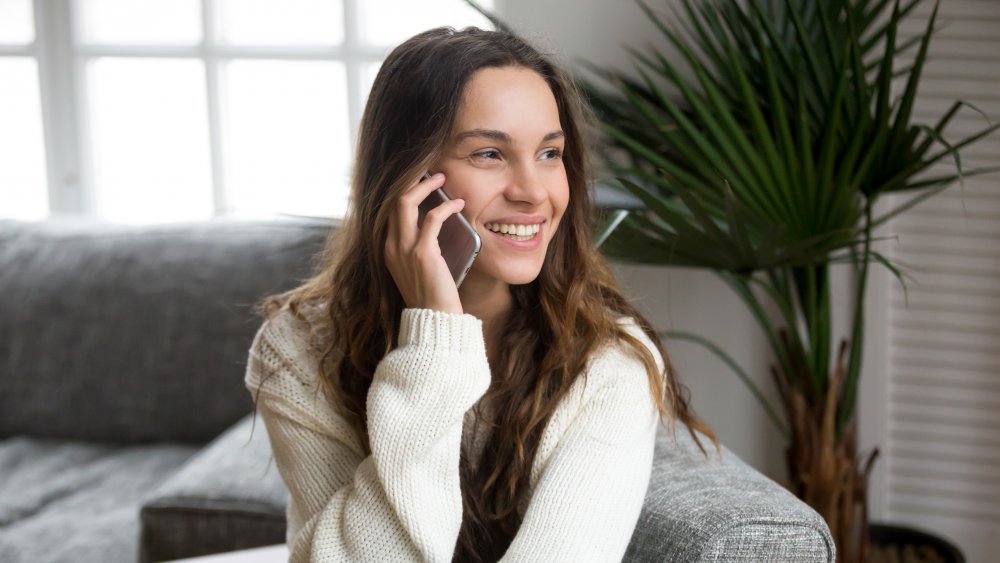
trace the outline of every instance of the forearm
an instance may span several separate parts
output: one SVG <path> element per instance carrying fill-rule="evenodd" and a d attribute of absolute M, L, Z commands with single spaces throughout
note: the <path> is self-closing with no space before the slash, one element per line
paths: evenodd
<path fill-rule="evenodd" d="M 459 476 L 459 467 L 464 413 L 485 393 L 490 381 L 480 322 L 471 316 L 440 313 L 427 310 L 405 310 L 403 316 L 399 347 L 387 356 L 379 366 L 368 397 L 369 434 L 378 481 L 408 537 L 433 539 L 433 545 L 424 546 L 421 550 L 441 549 L 447 552 L 424 553 L 429 560 L 450 560 L 462 521 L 462 501 Z"/>
<path fill-rule="evenodd" d="M 399 346 L 380 363 L 368 393 L 368 426 L 372 454 L 364 458 L 337 436 L 337 429 L 314 425 L 315 413 L 301 407 L 302 398 L 274 396 L 265 385 L 260 406 L 272 443 L 276 463 L 291 493 L 289 541 L 293 561 L 377 560 L 382 561 L 450 561 L 462 520 L 462 500 L 458 473 L 464 414 L 486 390 L 490 381 L 480 323 L 472 317 L 410 310 L 405 313 Z"/>

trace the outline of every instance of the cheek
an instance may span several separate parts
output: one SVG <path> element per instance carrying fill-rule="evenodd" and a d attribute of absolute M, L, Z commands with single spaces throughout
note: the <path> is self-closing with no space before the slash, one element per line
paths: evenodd
<path fill-rule="evenodd" d="M 483 191 L 480 189 L 474 189 L 482 183 L 472 174 L 457 172 L 451 172 L 445 171 L 446 177 L 445 183 L 443 187 L 448 196 L 454 199 L 462 199 L 466 202 L 463 214 L 470 215 L 478 212 L 478 207 L 482 204 L 479 200 Z"/>
<path fill-rule="evenodd" d="M 456 194 L 452 197 L 465 199 L 465 204 L 462 213 L 471 220 L 477 220 L 482 212 L 489 207 L 491 202 L 494 191 L 488 183 L 481 180 L 470 179 L 463 184 L 461 192 Z"/>
<path fill-rule="evenodd" d="M 564 171 L 558 180 L 551 185 L 549 192 L 550 202 L 552 206 L 554 214 L 554 220 L 558 227 L 558 222 L 563 216 L 568 206 L 570 196 L 568 182 Z"/>

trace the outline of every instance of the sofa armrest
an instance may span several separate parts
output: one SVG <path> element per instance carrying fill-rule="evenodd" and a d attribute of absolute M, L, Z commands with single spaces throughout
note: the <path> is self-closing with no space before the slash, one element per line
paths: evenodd
<path fill-rule="evenodd" d="M 624 560 L 631 562 L 669 561 L 674 562 L 783 561 L 831 563 L 835 561 L 835 547 L 827 525 L 819 514 L 780 485 L 749 466 L 723 446 L 721 459 L 707 438 L 701 440 L 710 454 L 706 459 L 684 427 L 678 427 L 675 439 L 662 430 L 658 437 L 651 480 L 637 526 Z"/>
<path fill-rule="evenodd" d="M 286 526 L 285 513 L 289 494 L 272 461 L 266 430 L 261 420 L 246 416 L 196 454 L 152 493 L 141 509 L 140 562 L 146 563 L 284 543 Z"/>

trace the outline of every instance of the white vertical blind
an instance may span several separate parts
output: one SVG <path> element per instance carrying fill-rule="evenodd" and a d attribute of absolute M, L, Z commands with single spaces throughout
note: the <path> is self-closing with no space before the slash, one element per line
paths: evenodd
<path fill-rule="evenodd" d="M 889 245 L 891 258 L 911 275 L 907 295 L 894 279 L 889 286 L 886 442 L 882 446 L 886 480 L 884 520 L 905 523 L 938 533 L 959 545 L 969 561 L 992 561 L 1000 550 L 1000 173 L 966 179 L 964 191 L 956 184 L 893 221 L 889 229 L 898 239 Z M 945 0 L 940 3 L 940 31 L 934 36 L 915 108 L 915 119 L 933 125 L 957 98 L 973 104 L 988 117 L 964 107 L 944 135 L 954 141 L 1000 120 L 1000 2 L 993 0 Z M 1000 131 L 963 152 L 962 164 L 965 169 L 1000 165 Z M 923 30 L 935 2 L 923 2 L 903 30 L 907 37 Z M 936 172 L 954 170 L 951 161 Z"/>

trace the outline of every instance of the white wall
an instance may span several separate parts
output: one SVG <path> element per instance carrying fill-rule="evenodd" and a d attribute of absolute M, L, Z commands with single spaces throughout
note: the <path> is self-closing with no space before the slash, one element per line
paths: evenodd
<path fill-rule="evenodd" d="M 620 47 L 624 45 L 640 46 L 652 38 L 660 45 L 657 30 L 633 0 L 546 0 L 542 2 L 535 0 L 498 0 L 498 7 L 504 12 L 506 21 L 540 48 L 567 62 L 584 59 L 597 64 L 624 67 L 630 65 L 626 52 Z M 649 2 L 660 7 L 664 4 L 663 0 Z"/>
<path fill-rule="evenodd" d="M 766 341 L 741 301 L 713 274 L 703 271 L 618 265 L 619 277 L 640 308 L 659 329 L 685 330 L 708 336 L 729 353 L 755 378 L 777 409 L 779 403 L 768 372 L 769 354 Z M 632 67 L 622 45 L 641 47 L 652 39 L 662 46 L 656 29 L 634 1 L 628 0 L 503 0 L 502 9 L 511 25 L 545 51 L 553 55 L 573 70 L 579 71 L 579 60 L 621 68 Z M 735 375 L 711 353 L 693 343 L 668 343 L 668 350 L 684 382 L 691 391 L 691 401 L 697 413 L 716 430 L 722 442 L 744 460 L 774 479 L 784 480 L 784 441 L 751 394 Z"/>

